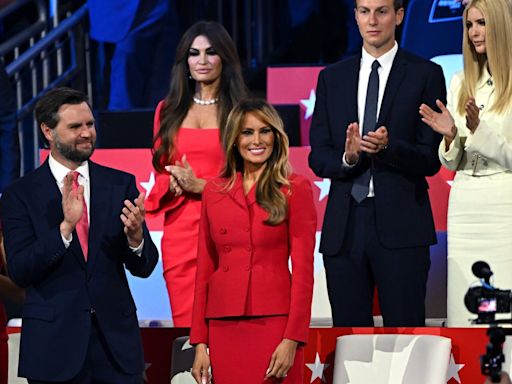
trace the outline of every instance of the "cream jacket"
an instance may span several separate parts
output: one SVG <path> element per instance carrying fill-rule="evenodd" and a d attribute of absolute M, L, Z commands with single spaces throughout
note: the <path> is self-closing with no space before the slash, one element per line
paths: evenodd
<path fill-rule="evenodd" d="M 486 70 L 477 86 L 475 100 L 480 109 L 480 123 L 473 135 L 466 126 L 465 116 L 461 115 L 455 111 L 463 78 L 463 71 L 455 74 L 451 82 L 448 93 L 447 107 L 454 118 L 457 131 L 456 135 L 447 152 L 446 150 L 444 138 L 439 147 L 439 155 L 441 163 L 448 169 L 459 171 L 471 176 L 484 176 L 504 172 L 512 171 L 512 107 L 504 113 L 498 114 L 488 109 L 495 101 L 495 89 L 494 82 L 490 74 Z"/>

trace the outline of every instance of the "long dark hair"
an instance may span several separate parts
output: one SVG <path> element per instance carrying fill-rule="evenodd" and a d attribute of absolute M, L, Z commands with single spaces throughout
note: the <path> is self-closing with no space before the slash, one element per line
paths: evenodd
<path fill-rule="evenodd" d="M 174 152 L 176 135 L 191 105 L 196 83 L 190 77 L 188 62 L 189 50 L 195 38 L 199 36 L 205 36 L 222 61 L 222 70 L 218 92 L 219 101 L 218 106 L 219 125 L 221 138 L 225 127 L 228 114 L 236 103 L 246 95 L 247 91 L 242 76 L 240 62 L 234 42 L 221 24 L 210 21 L 200 21 L 191 26 L 183 35 L 177 47 L 176 56 L 171 75 L 170 89 L 160 113 L 160 125 L 159 130 L 153 141 L 153 166 L 158 172 L 163 172 L 163 167 L 170 162 Z"/>

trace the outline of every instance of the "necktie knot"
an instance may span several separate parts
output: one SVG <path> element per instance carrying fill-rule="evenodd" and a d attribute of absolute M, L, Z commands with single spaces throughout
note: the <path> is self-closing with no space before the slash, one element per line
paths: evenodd
<path fill-rule="evenodd" d="M 377 71 L 380 66 L 380 64 L 378 60 L 374 60 L 374 62 L 372 64 L 372 71 Z"/>

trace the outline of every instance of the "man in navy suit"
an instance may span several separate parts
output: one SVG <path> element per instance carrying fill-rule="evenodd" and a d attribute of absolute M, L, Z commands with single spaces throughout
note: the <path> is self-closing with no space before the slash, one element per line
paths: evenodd
<path fill-rule="evenodd" d="M 421 122 L 418 110 L 422 102 L 434 107 L 436 99 L 445 100 L 446 94 L 444 76 L 439 66 L 401 50 L 395 40 L 395 29 L 403 21 L 404 11 L 402 0 L 356 0 L 355 17 L 363 40 L 362 55 L 341 61 L 325 69 L 319 74 L 315 108 L 310 133 L 311 151 L 309 159 L 310 168 L 320 177 L 332 180 L 323 226 L 320 250 L 323 254 L 334 326 L 373 326 L 372 309 L 374 286 L 377 288 L 385 326 L 423 326 L 425 321 L 425 308 L 426 282 L 430 265 L 429 246 L 437 242 L 425 176 L 432 176 L 441 168 L 436 151 L 441 138 Z"/>
<path fill-rule="evenodd" d="M 24 305 L 19 364 L 19 375 L 28 378 L 30 383 L 141 383 L 144 364 L 142 347 L 135 306 L 126 278 L 125 267 L 135 276 L 148 277 L 158 261 L 158 254 L 145 225 L 144 194 L 138 193 L 134 177 L 129 174 L 101 166 L 89 160 L 94 149 L 96 136 L 93 114 L 84 94 L 68 88 L 57 88 L 48 92 L 36 105 L 35 114 L 43 135 L 50 147 L 50 154 L 44 164 L 8 187 L 2 197 L 2 216 L 9 275 L 15 283 L 26 288 L 26 301 Z"/>

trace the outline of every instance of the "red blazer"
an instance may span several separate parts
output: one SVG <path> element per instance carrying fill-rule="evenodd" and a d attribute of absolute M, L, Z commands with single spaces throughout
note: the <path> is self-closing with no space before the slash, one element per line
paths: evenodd
<path fill-rule="evenodd" d="M 207 319 L 237 316 L 254 316 L 287 315 L 288 321 L 283 337 L 305 343 L 308 335 L 313 287 L 313 269 L 316 223 L 316 214 L 310 182 L 300 175 L 290 175 L 291 192 L 288 196 L 288 218 L 277 226 L 263 224 L 269 214 L 256 203 L 255 187 L 245 197 L 242 182 L 242 177 L 239 172 L 234 187 L 229 191 L 223 191 L 223 179 L 218 178 L 208 182 L 204 190 L 199 237 L 197 272 L 191 334 L 191 344 L 208 343 L 208 332 Z M 291 256 L 293 273 L 288 269 Z"/>

